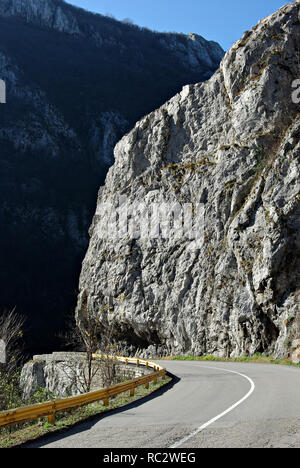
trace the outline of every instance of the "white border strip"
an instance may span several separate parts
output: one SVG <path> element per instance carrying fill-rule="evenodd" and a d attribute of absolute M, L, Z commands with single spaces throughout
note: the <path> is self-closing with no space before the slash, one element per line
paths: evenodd
<path fill-rule="evenodd" d="M 175 443 L 169 448 L 177 448 L 195 436 L 209 426 L 230 412 L 245 401 L 252 394 L 255 389 L 255 385 L 252 379 L 245 375 L 235 371 L 230 370 L 217 367 L 213 367 L 203 366 L 202 369 L 205 368 L 223 371 L 236 374 L 248 380 L 251 386 L 249 392 L 241 399 L 226 410 L 220 414 L 210 420 L 204 424 L 187 436 Z"/>

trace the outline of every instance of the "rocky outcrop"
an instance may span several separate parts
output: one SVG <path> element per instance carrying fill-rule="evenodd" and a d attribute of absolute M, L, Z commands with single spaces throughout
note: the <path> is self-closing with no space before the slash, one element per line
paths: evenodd
<path fill-rule="evenodd" d="M 187 353 L 229 356 L 266 352 L 281 356 L 289 352 L 292 340 L 299 338 L 300 268 L 300 249 L 299 218 L 300 213 L 299 142 L 300 132 L 299 105 L 292 97 L 294 81 L 299 78 L 299 53 L 300 27 L 299 2 L 282 8 L 262 21 L 233 45 L 222 61 L 219 69 L 208 82 L 185 86 L 182 91 L 164 105 L 137 123 L 134 129 L 119 142 L 115 149 L 115 163 L 108 173 L 105 184 L 99 191 L 98 206 L 90 231 L 91 241 L 82 268 L 76 318 L 82 330 L 88 316 L 98 317 L 104 332 L 111 334 L 131 352 L 141 354 L 170 354 Z M 201 245 L 184 236 L 162 236 L 163 219 L 153 221 L 156 235 L 143 235 L 152 203 L 178 206 L 189 204 L 192 213 L 198 203 L 204 205 L 203 241 Z M 126 208 L 133 206 L 134 202 L 145 203 L 143 211 L 135 210 L 128 220 L 132 232 L 123 235 L 115 234 L 114 228 L 119 226 Z M 116 218 L 109 221 L 107 236 L 103 235 L 104 203 L 117 212 Z M 194 216 L 196 231 L 202 227 L 198 218 Z"/>
<path fill-rule="evenodd" d="M 208 79 L 217 68 L 224 53 L 219 45 L 206 41 L 198 36 L 193 40 L 182 34 L 160 34 L 104 16 L 90 13 L 60 0 L 0 0 L 0 79 L 5 81 L 7 104 L 1 105 L 0 124 L 0 225 L 0 256 L 1 260 L 0 279 L 2 286 L 0 310 L 17 307 L 18 312 L 28 317 L 30 332 L 25 336 L 30 353 L 58 349 L 61 344 L 53 338 L 62 327 L 65 313 L 75 309 L 78 279 L 82 261 L 88 245 L 88 229 L 94 213 L 97 191 L 113 161 L 113 149 L 118 140 L 134 126 L 135 122 L 160 105 L 181 89 L 182 85 Z"/>
<path fill-rule="evenodd" d="M 45 361 L 32 361 L 27 363 L 23 366 L 20 378 L 20 386 L 22 390 L 22 395 L 25 400 L 29 399 L 35 392 L 42 388 L 46 388 L 45 374 L 44 376 Z"/>
<path fill-rule="evenodd" d="M 208 70 L 214 69 L 215 63 L 220 61 L 223 58 L 224 52 L 218 43 L 212 41 L 208 41 L 199 35 L 191 33 L 187 35 L 177 34 L 165 34 L 160 41 L 162 45 L 180 58 L 185 65 L 193 69 L 197 69 L 200 67 L 208 68 Z M 207 78 L 210 77 L 208 71 Z"/>
<path fill-rule="evenodd" d="M 95 14 L 90 14 L 90 19 L 82 9 L 73 7 L 61 0 L 1 0 L 0 5 L 0 15 L 7 17 L 18 17 L 23 19 L 27 22 L 37 24 L 57 31 L 88 38 L 92 40 L 98 47 L 102 47 L 106 45 L 120 47 L 123 51 L 127 48 L 123 40 L 122 30 L 118 26 L 118 22 L 112 18 L 107 18 L 107 21 L 114 25 L 116 30 L 111 32 L 109 35 L 103 34 L 103 30 L 97 22 L 97 20 L 104 16 Z M 184 65 L 197 71 L 200 66 L 214 71 L 216 63 L 219 63 L 225 53 L 218 43 L 212 41 L 208 41 L 196 34 L 156 33 L 159 43 L 174 55 L 178 57 Z M 133 24 L 125 23 L 127 29 L 143 29 Z"/>
<path fill-rule="evenodd" d="M 60 0 L 1 0 L 0 7 L 0 14 L 6 17 L 19 17 L 25 19 L 26 21 L 55 29 L 61 32 L 66 32 L 72 34 L 80 34 L 79 26 L 76 18 L 63 2 Z"/>
<path fill-rule="evenodd" d="M 39 390 L 44 389 L 50 394 L 59 397 L 63 397 L 74 396 L 85 392 L 85 387 L 86 377 L 83 376 L 86 371 L 86 357 L 85 353 L 73 352 L 55 352 L 49 355 L 37 355 L 30 361 L 23 366 L 20 378 L 20 386 L 22 390 L 22 395 L 25 401 L 33 396 Z M 120 381 L 129 380 L 145 375 L 153 371 L 144 367 L 138 367 L 124 364 L 120 362 L 111 362 L 106 365 L 114 366 L 114 371 L 109 373 L 116 379 L 109 384 L 112 385 Z M 96 361 L 93 368 L 93 377 L 91 383 L 91 391 L 106 387 L 103 376 L 107 375 L 107 367 L 102 370 L 101 363 Z"/>
<path fill-rule="evenodd" d="M 300 339 L 299 339 L 292 341 L 291 351 L 292 349 L 292 356 L 291 354 L 292 362 L 295 364 L 300 364 Z"/>

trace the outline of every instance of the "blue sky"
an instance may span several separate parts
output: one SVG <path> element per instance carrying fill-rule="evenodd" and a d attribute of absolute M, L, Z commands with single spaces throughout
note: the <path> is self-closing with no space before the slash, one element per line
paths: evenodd
<path fill-rule="evenodd" d="M 85 9 L 103 14 L 112 14 L 118 19 L 130 18 L 136 24 L 160 31 L 173 31 L 187 33 L 197 33 L 209 40 L 214 40 L 220 43 L 225 50 L 229 49 L 233 43 L 242 36 L 243 32 L 256 24 L 259 20 L 275 11 L 289 1 L 285 0 L 67 0 L 67 2 Z"/>

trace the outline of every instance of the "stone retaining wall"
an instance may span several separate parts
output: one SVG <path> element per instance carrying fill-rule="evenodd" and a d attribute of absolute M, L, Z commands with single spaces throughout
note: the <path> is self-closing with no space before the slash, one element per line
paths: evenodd
<path fill-rule="evenodd" d="M 86 369 L 85 357 L 86 353 L 53 352 L 55 353 L 44 355 L 35 355 L 32 360 L 25 364 L 22 370 L 20 381 L 23 392 L 23 397 L 26 399 L 31 397 L 38 389 L 43 388 L 58 397 L 65 397 L 79 394 L 85 392 L 84 375 L 84 369 Z M 110 385 L 126 380 L 130 380 L 152 372 L 153 371 L 142 366 L 128 365 L 117 361 L 114 365 L 115 371 L 115 379 Z M 95 361 L 93 370 L 96 374 L 92 382 L 91 391 L 105 387 L 103 367 L 108 366 L 103 362 Z"/>

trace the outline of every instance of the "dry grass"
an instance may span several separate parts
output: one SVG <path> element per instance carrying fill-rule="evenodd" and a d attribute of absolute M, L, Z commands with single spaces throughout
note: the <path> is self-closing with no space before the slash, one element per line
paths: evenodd
<path fill-rule="evenodd" d="M 232 358 L 216 357 L 211 355 L 205 356 L 194 356 L 190 355 L 186 356 L 170 356 L 159 359 L 168 360 L 196 361 L 234 362 L 239 362 L 265 364 L 273 364 L 300 367 L 300 364 L 293 364 L 291 360 L 287 358 L 277 359 L 271 356 L 268 356 L 264 354 L 257 353 L 252 356 L 241 356 L 236 358 Z"/>

